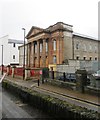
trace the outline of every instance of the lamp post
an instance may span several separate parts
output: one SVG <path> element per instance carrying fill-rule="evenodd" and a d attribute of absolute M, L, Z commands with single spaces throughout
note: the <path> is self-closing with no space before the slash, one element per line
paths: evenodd
<path fill-rule="evenodd" d="M 24 29 L 24 48 L 23 61 L 23 81 L 25 78 L 25 28 L 22 28 L 23 31 Z"/>
<path fill-rule="evenodd" d="M 1 75 L 3 75 L 3 45 L 1 45 L 2 47 L 2 68 Z"/>

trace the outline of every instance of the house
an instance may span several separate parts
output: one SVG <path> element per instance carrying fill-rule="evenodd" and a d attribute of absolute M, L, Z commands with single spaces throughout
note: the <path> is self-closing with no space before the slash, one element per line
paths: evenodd
<path fill-rule="evenodd" d="M 6 66 L 9 65 L 19 65 L 19 53 L 18 46 L 19 46 L 23 45 L 23 41 L 21 40 L 9 39 L 9 36 L 7 35 L 1 38 L 0 39 L 0 65 L 2 65 L 2 64 Z"/>

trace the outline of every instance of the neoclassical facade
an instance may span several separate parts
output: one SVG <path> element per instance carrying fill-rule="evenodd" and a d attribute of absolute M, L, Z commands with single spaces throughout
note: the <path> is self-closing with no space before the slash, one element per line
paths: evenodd
<path fill-rule="evenodd" d="M 28 33 L 26 37 L 27 41 L 27 43 L 25 46 L 25 65 L 29 67 L 48 67 L 48 65 L 53 64 L 62 64 L 66 62 L 66 61 L 70 59 L 87 60 L 94 60 L 98 61 L 98 44 L 100 44 L 100 42 L 97 40 L 91 37 L 89 37 L 82 35 L 74 33 L 72 27 L 74 26 L 66 24 L 62 22 L 59 22 L 45 29 L 33 26 Z M 23 46 L 19 47 L 19 57 L 20 65 L 23 65 Z"/>

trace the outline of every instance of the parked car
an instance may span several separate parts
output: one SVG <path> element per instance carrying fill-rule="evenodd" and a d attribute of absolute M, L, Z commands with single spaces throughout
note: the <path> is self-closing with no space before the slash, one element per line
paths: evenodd
<path fill-rule="evenodd" d="M 98 77 L 100 77 L 100 70 L 96 71 L 93 75 L 93 76 Z"/>
<path fill-rule="evenodd" d="M 71 73 L 66 76 L 66 80 L 70 82 L 76 82 L 76 75 L 72 73 Z"/>
<path fill-rule="evenodd" d="M 65 75 L 65 81 L 72 82 L 76 82 L 76 75 L 72 73 L 67 73 L 69 74 Z M 59 76 L 55 79 L 64 81 L 64 76 Z"/>
<path fill-rule="evenodd" d="M 94 76 L 96 80 L 100 80 L 100 70 L 96 71 L 93 75 Z"/>

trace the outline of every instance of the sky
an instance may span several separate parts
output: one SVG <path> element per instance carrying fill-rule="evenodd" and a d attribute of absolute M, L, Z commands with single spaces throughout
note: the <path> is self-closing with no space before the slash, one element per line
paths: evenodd
<path fill-rule="evenodd" d="M 23 28 L 27 29 L 26 30 L 26 36 L 32 26 L 38 26 L 36 27 L 46 28 L 58 22 L 63 22 L 67 24 L 73 25 L 73 31 L 78 33 L 83 34 L 96 38 L 98 38 L 98 4 L 99 0 L 0 0 L 0 38 L 6 35 L 9 35 L 9 38 L 12 39 L 16 39 L 23 40 L 24 32 L 22 29 Z"/>

